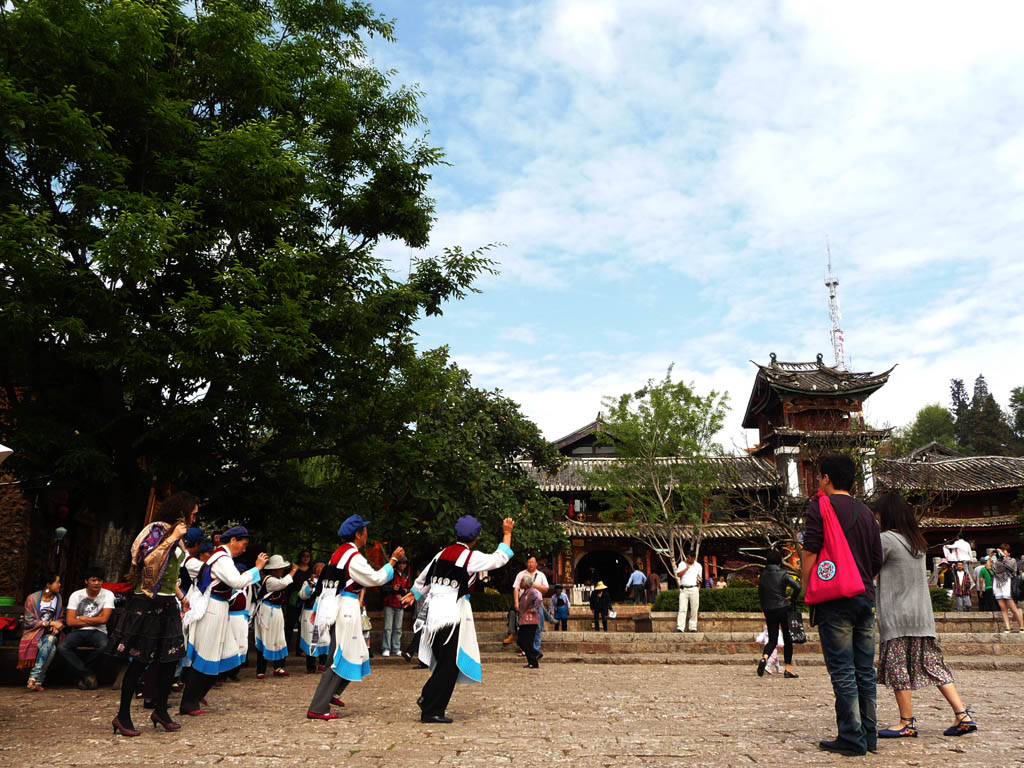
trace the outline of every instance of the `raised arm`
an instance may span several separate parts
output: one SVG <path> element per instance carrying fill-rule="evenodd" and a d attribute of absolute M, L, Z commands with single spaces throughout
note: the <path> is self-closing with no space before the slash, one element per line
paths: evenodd
<path fill-rule="evenodd" d="M 294 582 L 292 574 L 288 574 L 283 577 L 268 576 L 265 581 L 265 587 L 268 592 L 277 592 L 285 589 Z"/>
<path fill-rule="evenodd" d="M 510 546 L 514 522 L 512 518 L 505 518 L 503 522 L 503 540 L 492 554 L 487 554 L 475 551 L 471 553 L 466 569 L 471 573 L 482 573 L 497 569 L 507 564 L 513 554 Z"/>
<path fill-rule="evenodd" d="M 259 582 L 262 569 L 267 559 L 266 553 L 261 553 L 256 559 L 256 566 L 240 573 L 230 556 L 222 556 L 214 560 L 210 566 L 212 577 L 238 591 Z"/>

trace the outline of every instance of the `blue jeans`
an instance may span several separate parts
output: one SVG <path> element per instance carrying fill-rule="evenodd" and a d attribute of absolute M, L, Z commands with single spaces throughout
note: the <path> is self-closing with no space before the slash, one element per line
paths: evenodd
<path fill-rule="evenodd" d="M 51 662 L 57 646 L 57 638 L 55 634 L 45 633 L 38 640 L 36 660 L 29 677 L 38 683 L 43 684 L 47 670 Z"/>
<path fill-rule="evenodd" d="M 386 651 L 395 656 L 401 652 L 401 640 L 404 609 L 384 606 L 384 624 L 382 642 L 382 651 Z"/>
<path fill-rule="evenodd" d="M 864 750 L 876 748 L 877 740 L 875 649 L 875 626 L 874 603 L 862 595 L 823 603 L 815 606 L 815 616 L 826 666 L 831 678 L 835 699 L 836 719 L 840 738 Z"/>
<path fill-rule="evenodd" d="M 536 652 L 540 652 L 542 639 L 542 635 L 544 627 L 544 611 L 542 605 L 539 614 L 536 634 L 533 643 L 533 650 Z"/>
<path fill-rule="evenodd" d="M 108 637 L 106 633 L 95 629 L 76 629 L 65 636 L 64 640 L 58 645 L 58 651 L 79 678 L 83 679 L 91 675 L 95 675 L 97 667 L 104 654 L 107 644 Z M 81 660 L 75 650 L 79 647 L 88 647 L 92 649 L 85 662 Z"/>

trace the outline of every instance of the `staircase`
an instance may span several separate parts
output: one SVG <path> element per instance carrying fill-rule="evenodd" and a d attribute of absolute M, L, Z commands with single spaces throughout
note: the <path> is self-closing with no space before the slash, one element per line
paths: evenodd
<path fill-rule="evenodd" d="M 754 665 L 763 647 L 753 639 L 762 631 L 764 620 L 760 614 L 706 613 L 699 616 L 698 633 L 675 633 L 675 614 L 634 611 L 609 620 L 609 632 L 594 632 L 590 617 L 570 619 L 568 632 L 556 632 L 546 625 L 543 640 L 544 663 L 637 664 L 707 664 Z M 999 613 L 948 613 L 936 615 L 937 639 L 952 669 L 997 670 L 1024 670 L 1024 632 L 1003 632 Z M 523 663 L 514 644 L 503 645 L 502 640 L 507 633 L 504 615 L 484 613 L 475 616 L 482 663 Z M 818 634 L 804 616 L 807 642 L 795 647 L 795 663 L 800 666 L 824 666 Z M 385 663 L 405 663 L 398 659 L 379 659 Z"/>

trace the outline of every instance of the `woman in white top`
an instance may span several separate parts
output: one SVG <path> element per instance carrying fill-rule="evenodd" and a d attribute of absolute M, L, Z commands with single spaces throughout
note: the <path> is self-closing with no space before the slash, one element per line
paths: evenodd
<path fill-rule="evenodd" d="M 1018 568 L 1017 561 L 1010 556 L 1010 548 L 1008 543 L 1002 543 L 996 551 L 993 582 L 994 596 L 1000 606 L 1005 632 L 1011 631 L 1008 611 L 1013 613 L 1018 625 L 1019 631 L 1024 633 L 1024 618 L 1012 595 L 1012 578 L 1017 572 Z"/>

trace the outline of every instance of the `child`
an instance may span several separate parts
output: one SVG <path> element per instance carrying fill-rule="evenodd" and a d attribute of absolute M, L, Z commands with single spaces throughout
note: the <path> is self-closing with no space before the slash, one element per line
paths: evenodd
<path fill-rule="evenodd" d="M 567 631 L 567 621 L 570 615 L 569 604 L 569 598 L 563 591 L 563 587 L 559 584 L 554 584 L 551 599 L 551 605 L 554 615 L 554 623 L 556 631 Z"/>
<path fill-rule="evenodd" d="M 783 639 L 780 632 L 777 642 L 777 646 L 772 652 L 766 664 L 766 671 L 770 674 L 781 671 L 778 659 L 778 648 L 783 647 Z M 768 629 L 765 624 L 762 632 L 754 638 L 756 642 L 763 646 L 768 642 Z"/>

